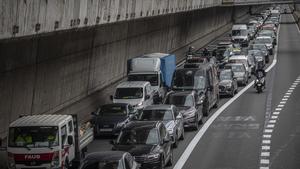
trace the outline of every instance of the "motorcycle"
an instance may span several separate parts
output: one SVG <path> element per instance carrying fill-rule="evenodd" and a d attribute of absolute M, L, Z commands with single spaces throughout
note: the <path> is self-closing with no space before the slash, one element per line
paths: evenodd
<path fill-rule="evenodd" d="M 255 83 L 255 87 L 257 91 L 257 93 L 259 93 L 263 92 L 263 88 L 264 86 L 263 82 L 263 78 L 259 78 L 261 79 L 256 79 Z"/>

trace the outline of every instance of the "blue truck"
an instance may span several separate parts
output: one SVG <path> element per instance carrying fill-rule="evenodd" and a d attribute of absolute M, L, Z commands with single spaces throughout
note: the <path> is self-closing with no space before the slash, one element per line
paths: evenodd
<path fill-rule="evenodd" d="M 172 54 L 158 53 L 150 53 L 152 54 L 147 54 L 127 60 L 127 69 L 128 81 L 149 81 L 151 84 L 151 90 L 154 90 L 157 95 L 159 100 L 163 99 L 167 91 L 167 88 L 170 88 L 171 86 L 173 74 L 176 68 L 176 56 Z"/>

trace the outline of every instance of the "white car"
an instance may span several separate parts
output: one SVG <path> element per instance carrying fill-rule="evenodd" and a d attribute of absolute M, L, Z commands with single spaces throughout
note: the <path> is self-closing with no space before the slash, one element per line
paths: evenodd
<path fill-rule="evenodd" d="M 245 67 L 247 72 L 248 72 L 248 77 L 251 78 L 251 74 L 252 70 L 250 69 L 252 69 L 248 58 L 246 55 L 233 55 L 235 56 L 231 56 L 229 59 L 228 63 L 232 64 L 237 63 L 243 63 Z"/>

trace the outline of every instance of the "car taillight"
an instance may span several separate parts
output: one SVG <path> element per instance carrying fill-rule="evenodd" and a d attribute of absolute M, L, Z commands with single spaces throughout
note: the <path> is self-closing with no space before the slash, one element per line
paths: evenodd
<path fill-rule="evenodd" d="M 51 163 L 51 167 L 59 167 L 59 151 L 55 151 L 53 154 Z"/>
<path fill-rule="evenodd" d="M 16 168 L 15 165 L 14 154 L 9 152 L 7 153 L 8 159 L 8 168 L 11 169 L 15 169 Z"/>

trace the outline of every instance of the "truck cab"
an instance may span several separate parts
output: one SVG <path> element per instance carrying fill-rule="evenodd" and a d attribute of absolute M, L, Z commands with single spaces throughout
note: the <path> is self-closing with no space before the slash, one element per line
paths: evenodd
<path fill-rule="evenodd" d="M 24 116 L 11 123 L 9 127 L 8 144 L 7 143 L 8 165 L 8 169 L 30 169 L 34 168 L 45 169 L 56 169 L 70 166 L 81 160 L 80 159 L 86 150 L 86 146 L 93 140 L 93 129 L 85 126 L 87 130 L 79 129 L 77 122 L 77 116 L 67 115 L 33 115 L 29 116 Z"/>
<path fill-rule="evenodd" d="M 155 92 L 155 91 L 151 89 L 151 85 L 150 82 L 146 81 L 126 81 L 121 83 L 116 87 L 116 88 L 115 92 L 113 96 L 111 96 L 113 103 L 126 103 L 132 105 L 134 109 L 138 110 L 142 110 L 145 106 L 152 105 L 154 101 L 153 100 Z"/>
<path fill-rule="evenodd" d="M 156 96 L 158 96 L 158 100 L 157 101 L 155 97 L 155 102 L 160 102 L 165 95 L 168 87 L 171 87 L 171 82 L 173 74 L 176 68 L 176 60 L 175 55 L 168 54 L 162 53 L 150 53 L 152 54 L 147 54 L 128 60 L 127 69 L 128 67 L 128 81 L 146 81 L 150 82 L 151 86 L 151 90 L 153 90 L 154 91 Z"/>

